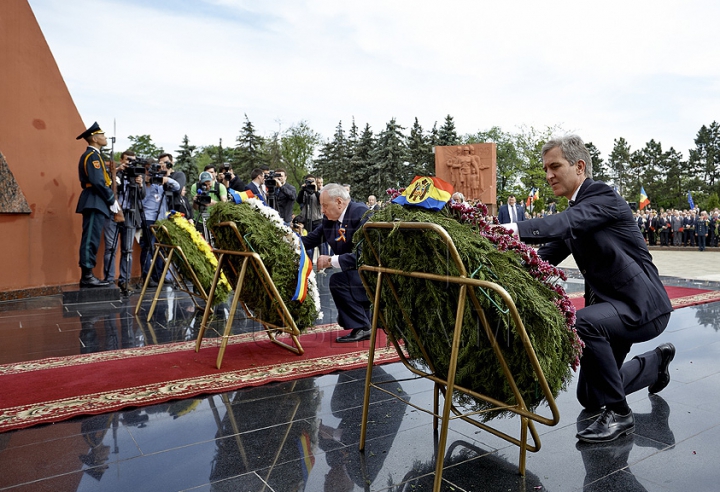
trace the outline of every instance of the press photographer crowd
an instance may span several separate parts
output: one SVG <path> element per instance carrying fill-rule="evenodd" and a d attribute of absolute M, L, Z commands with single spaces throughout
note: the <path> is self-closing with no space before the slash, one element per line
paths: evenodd
<path fill-rule="evenodd" d="M 76 211 L 83 215 L 83 228 L 80 251 L 81 287 L 104 287 L 116 282 L 123 295 L 127 296 L 134 292 L 131 283 L 133 255 L 133 241 L 138 241 L 141 247 L 140 262 L 143 282 L 149 276 L 149 287 L 157 286 L 165 266 L 158 260 L 151 272 L 155 240 L 151 227 L 171 210 L 181 213 L 212 243 L 212 236 L 206 225 L 209 208 L 219 202 L 240 202 L 242 192 L 249 192 L 277 211 L 285 223 L 301 235 L 317 226 L 322 218 L 319 197 L 323 181 L 312 176 L 306 177 L 299 194 L 294 186 L 288 183 L 285 169 L 256 168 L 252 172 L 246 185 L 227 162 L 218 169 L 214 164 L 206 165 L 197 182 L 188 184 L 184 172 L 173 170 L 173 156 L 167 152 L 156 157 L 140 156 L 129 150 L 122 153 L 118 163 L 106 160 L 100 150 L 107 145 L 107 139 L 98 124 L 94 124 L 76 138 L 87 140 L 88 146 L 79 161 L 79 178 L 83 189 Z M 93 273 L 102 237 L 104 242 L 103 279 L 97 278 Z M 296 201 L 300 205 L 301 213 L 293 216 L 293 206 Z M 118 273 L 116 267 L 118 254 L 120 258 Z M 173 282 L 169 276 L 166 281 Z"/>

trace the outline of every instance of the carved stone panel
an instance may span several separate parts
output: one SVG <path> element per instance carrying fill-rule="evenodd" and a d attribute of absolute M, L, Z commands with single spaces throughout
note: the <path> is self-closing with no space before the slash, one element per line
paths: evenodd
<path fill-rule="evenodd" d="M 0 183 L 3 183 L 0 187 L 0 213 L 32 213 L 24 195 L 14 177 L 2 153 L 0 153 Z"/>
<path fill-rule="evenodd" d="M 436 176 L 452 184 L 456 192 L 462 193 L 467 200 L 479 200 L 493 210 L 496 200 L 496 143 L 482 143 L 454 146 L 435 146 L 435 160 Z"/>

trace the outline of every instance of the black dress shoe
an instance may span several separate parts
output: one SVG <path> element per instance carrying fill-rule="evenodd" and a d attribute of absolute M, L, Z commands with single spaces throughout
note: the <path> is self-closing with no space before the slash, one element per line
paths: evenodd
<path fill-rule="evenodd" d="M 350 334 L 341 337 L 337 337 L 335 342 L 342 343 L 356 342 L 370 339 L 371 333 L 370 329 L 353 329 Z"/>
<path fill-rule="evenodd" d="M 81 277 L 80 286 L 81 288 L 86 287 L 105 287 L 109 285 L 109 282 L 100 280 L 92 274 L 86 274 Z"/>
<path fill-rule="evenodd" d="M 648 390 L 650 394 L 656 394 L 663 390 L 670 383 L 669 364 L 673 359 L 676 352 L 674 345 L 670 343 L 666 343 L 657 347 L 656 349 L 659 353 L 661 358 L 658 374 L 658 378 L 655 383 L 649 386 Z"/>
<path fill-rule="evenodd" d="M 121 281 L 118 284 L 118 286 L 124 296 L 129 296 L 134 293 L 134 290 L 129 287 L 128 283 Z"/>
<path fill-rule="evenodd" d="M 579 440 L 586 442 L 608 442 L 616 439 L 623 435 L 630 433 L 634 431 L 634 419 L 632 411 L 625 415 L 619 415 L 615 412 L 606 408 L 597 420 L 583 431 L 579 432 L 576 436 Z"/>

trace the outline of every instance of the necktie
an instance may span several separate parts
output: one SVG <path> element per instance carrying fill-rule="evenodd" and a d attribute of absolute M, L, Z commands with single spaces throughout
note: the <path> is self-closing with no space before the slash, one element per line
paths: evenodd
<path fill-rule="evenodd" d="M 509 206 L 510 208 L 510 217 L 511 223 L 515 223 L 517 221 L 516 218 L 516 210 L 514 204 L 513 206 Z"/>
<path fill-rule="evenodd" d="M 574 200 L 569 200 L 569 205 L 570 207 L 574 206 L 575 202 Z"/>

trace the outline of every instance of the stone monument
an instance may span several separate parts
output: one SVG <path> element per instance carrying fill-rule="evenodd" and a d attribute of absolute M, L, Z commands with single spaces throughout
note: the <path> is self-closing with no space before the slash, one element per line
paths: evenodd
<path fill-rule="evenodd" d="M 496 143 L 479 143 L 454 146 L 438 146 L 434 148 L 436 176 L 452 184 L 456 192 L 462 193 L 466 200 L 482 201 L 488 208 L 489 213 L 496 213 Z"/>

